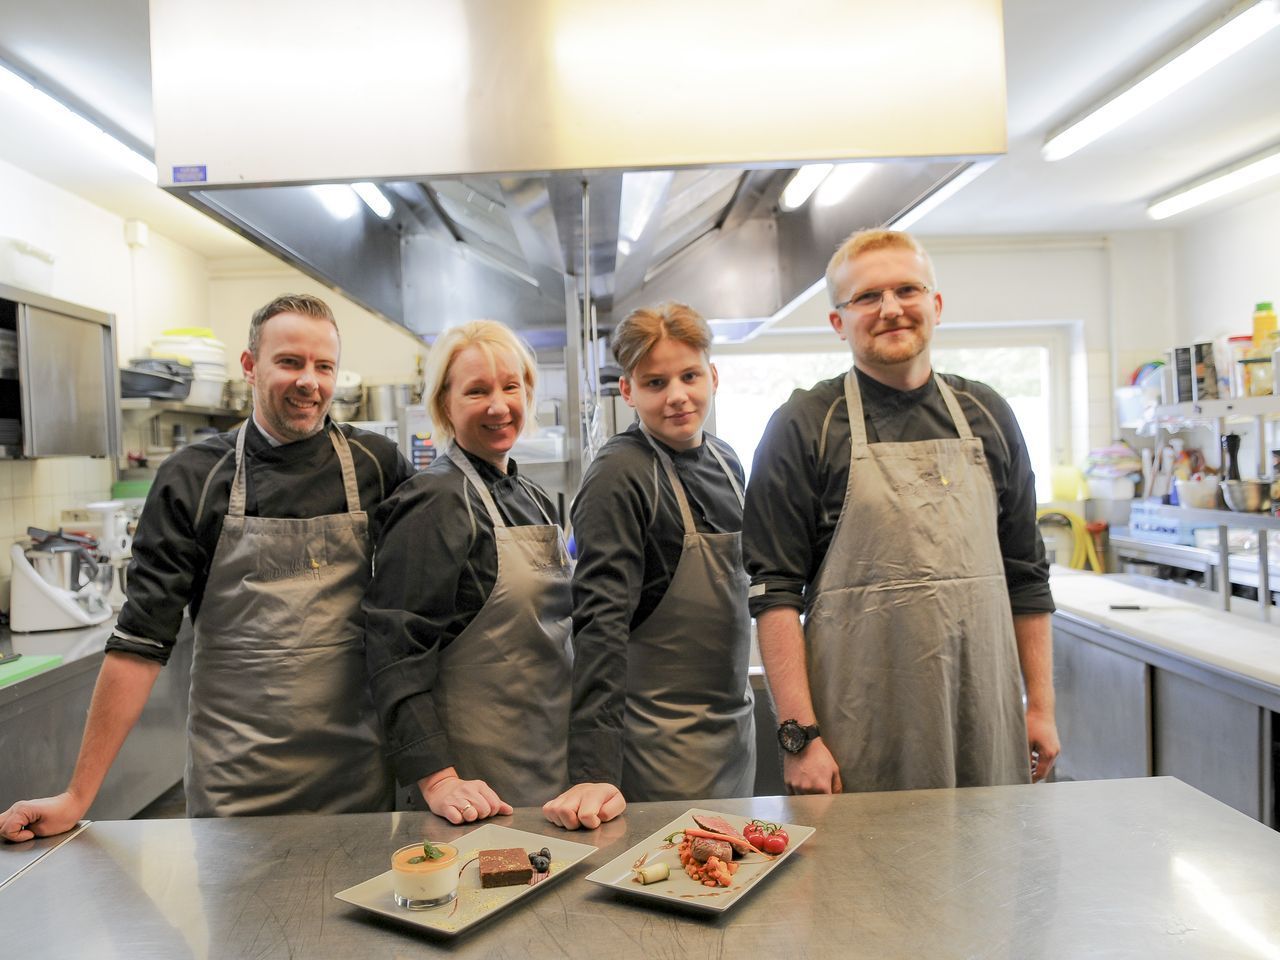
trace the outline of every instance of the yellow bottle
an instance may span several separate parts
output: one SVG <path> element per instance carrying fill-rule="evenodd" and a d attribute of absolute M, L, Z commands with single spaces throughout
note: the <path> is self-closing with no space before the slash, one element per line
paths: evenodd
<path fill-rule="evenodd" d="M 1269 356 L 1276 345 L 1275 342 L 1278 336 L 1277 329 L 1277 315 L 1274 310 L 1272 302 L 1257 302 L 1253 316 L 1253 348 L 1265 351 L 1262 355 Z"/>

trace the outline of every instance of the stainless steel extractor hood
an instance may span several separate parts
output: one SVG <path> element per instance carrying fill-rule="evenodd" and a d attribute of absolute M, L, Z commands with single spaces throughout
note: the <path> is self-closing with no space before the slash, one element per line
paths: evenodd
<path fill-rule="evenodd" d="M 769 0 L 698 3 L 663 0 L 640 5 L 586 0 L 332 0 L 328 2 L 225 0 L 211 16 L 208 6 L 177 0 L 153 5 L 151 22 L 158 164 L 163 185 L 372 310 L 428 339 L 452 323 L 485 315 L 509 322 L 536 342 L 566 342 L 585 279 L 602 329 L 635 305 L 671 298 L 689 301 L 737 340 L 753 332 L 820 277 L 831 250 L 851 229 L 885 222 L 969 165 L 1005 150 L 1000 0 L 819 0 L 802 8 Z M 850 198 L 784 213 L 777 200 L 792 171 L 805 163 L 879 161 Z M 325 208 L 322 185 L 375 181 L 393 207 L 385 220 L 359 203 L 340 221 Z"/>

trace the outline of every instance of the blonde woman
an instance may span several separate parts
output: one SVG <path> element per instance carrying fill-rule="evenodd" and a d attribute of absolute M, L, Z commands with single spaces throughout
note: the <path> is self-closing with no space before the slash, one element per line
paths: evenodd
<path fill-rule="evenodd" d="M 509 453 L 534 404 L 535 366 L 529 350 L 508 328 L 494 321 L 475 321 L 447 331 L 436 341 L 429 359 L 426 389 L 436 442 L 448 446 L 430 467 L 401 486 L 379 512 L 374 576 L 365 600 L 367 657 L 373 695 L 387 737 L 389 759 L 400 783 L 419 792 L 431 811 L 455 824 L 512 812 L 512 805 L 540 805 L 566 787 L 566 744 L 570 681 L 570 564 L 549 497 L 520 474 Z"/>
<path fill-rule="evenodd" d="M 755 765 L 753 703 L 748 684 L 749 636 L 746 577 L 741 557 L 743 471 L 732 449 L 703 430 L 718 381 L 709 357 L 711 333 L 704 319 L 687 305 L 672 303 L 633 312 L 614 330 L 611 349 L 624 372 L 619 385 L 625 401 L 637 410 L 638 422 L 609 441 L 587 471 L 571 512 L 580 555 L 574 579 L 574 699 L 570 729 L 570 789 L 543 808 L 547 818 L 567 828 L 594 827 L 618 814 L 628 801 L 749 796 L 753 791 Z"/>

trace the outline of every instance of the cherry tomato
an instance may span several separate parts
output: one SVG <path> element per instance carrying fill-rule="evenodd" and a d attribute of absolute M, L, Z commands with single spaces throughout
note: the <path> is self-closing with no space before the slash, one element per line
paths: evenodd
<path fill-rule="evenodd" d="M 761 848 L 765 853 L 774 855 L 782 853 L 787 844 L 787 840 L 775 833 L 764 837 L 762 843 Z"/>
<path fill-rule="evenodd" d="M 789 842 L 789 836 L 785 830 L 779 827 L 774 830 L 772 835 L 782 839 L 784 846 Z"/>

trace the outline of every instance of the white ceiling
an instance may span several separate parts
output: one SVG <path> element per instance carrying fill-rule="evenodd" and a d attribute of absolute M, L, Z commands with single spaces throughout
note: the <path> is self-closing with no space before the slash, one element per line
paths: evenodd
<path fill-rule="evenodd" d="M 1280 140 L 1280 28 L 1123 128 L 1065 160 L 1050 165 L 1040 159 L 1039 148 L 1046 134 L 1235 4 L 1229 0 L 1005 0 L 1009 151 L 987 173 L 915 226 L 921 234 L 1095 233 L 1178 225 L 1244 198 L 1239 194 L 1157 225 L 1145 216 L 1145 201 L 1200 175 Z M 0 0 L 0 56 L 73 98 L 127 136 L 147 145 L 152 141 L 147 0 Z M 71 135 L 0 96 L 0 159 L 17 165 L 123 216 L 146 219 L 154 229 L 210 257 L 240 257 L 253 251 L 248 243 L 162 191 L 110 163 L 90 159 Z M 911 56 L 910 32 L 927 27 L 906 25 L 897 39 L 903 56 Z M 1278 188 L 1275 180 L 1256 188 L 1255 194 Z M 856 72 L 856 53 L 846 48 L 844 54 Z"/>

